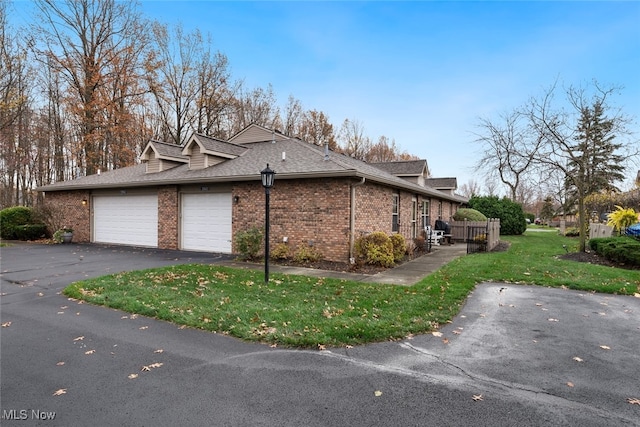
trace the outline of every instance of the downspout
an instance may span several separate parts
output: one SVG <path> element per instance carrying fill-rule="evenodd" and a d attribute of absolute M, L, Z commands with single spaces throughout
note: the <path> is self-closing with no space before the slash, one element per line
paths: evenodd
<path fill-rule="evenodd" d="M 355 220 L 356 206 L 355 202 L 356 188 L 365 184 L 366 178 L 362 177 L 360 182 L 351 185 L 350 199 L 350 210 L 351 208 L 350 217 L 350 241 L 349 256 L 349 260 L 351 264 L 355 263 L 354 251 L 355 233 Z"/>

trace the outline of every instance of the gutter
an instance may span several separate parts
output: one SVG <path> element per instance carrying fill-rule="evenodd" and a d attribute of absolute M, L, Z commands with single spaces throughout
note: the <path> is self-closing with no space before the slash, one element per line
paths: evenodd
<path fill-rule="evenodd" d="M 362 186 L 366 182 L 366 178 L 362 177 L 360 182 L 352 184 L 350 188 L 350 226 L 350 231 L 349 260 L 351 264 L 355 263 L 354 251 L 355 233 L 355 229 L 356 197 L 355 199 L 356 191 L 356 187 Z"/>

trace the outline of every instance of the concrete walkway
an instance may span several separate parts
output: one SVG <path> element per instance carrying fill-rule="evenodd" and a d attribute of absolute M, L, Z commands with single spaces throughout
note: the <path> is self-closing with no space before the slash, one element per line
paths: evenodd
<path fill-rule="evenodd" d="M 434 246 L 431 252 L 404 263 L 399 266 L 373 275 L 298 267 L 290 266 L 270 265 L 270 272 L 315 277 L 323 277 L 350 280 L 371 283 L 393 284 L 409 286 L 414 284 L 451 261 L 466 254 L 466 243 Z M 232 261 L 224 261 L 216 263 L 235 268 L 249 268 L 262 269 L 264 265 Z"/>

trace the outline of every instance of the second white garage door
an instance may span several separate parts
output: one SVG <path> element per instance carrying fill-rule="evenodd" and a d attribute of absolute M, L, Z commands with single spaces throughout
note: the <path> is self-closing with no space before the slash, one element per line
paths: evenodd
<path fill-rule="evenodd" d="M 209 193 L 205 194 L 182 194 L 181 249 L 211 252 L 231 253 L 232 247 L 231 241 L 232 237 L 232 206 L 230 193 Z"/>

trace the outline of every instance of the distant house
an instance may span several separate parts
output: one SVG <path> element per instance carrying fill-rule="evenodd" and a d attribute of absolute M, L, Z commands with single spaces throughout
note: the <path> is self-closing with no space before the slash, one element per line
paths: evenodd
<path fill-rule="evenodd" d="M 440 218 L 448 220 L 467 199 L 434 188 L 419 180 L 413 181 L 407 176 L 389 172 L 383 167 L 366 163 L 256 125 L 251 125 L 227 141 L 195 134 L 182 146 L 151 140 L 142 152 L 141 164 L 41 187 L 47 205 L 61 212 L 67 225 L 74 227 L 74 241 L 127 245 L 223 253 L 235 253 L 234 236 L 241 231 L 264 224 L 264 192 L 259 173 L 268 165 L 276 171 L 275 184 L 271 192 L 271 244 L 286 242 L 294 250 L 301 245 L 312 245 L 328 260 L 347 262 L 352 255 L 354 239 L 365 233 L 376 231 L 401 233 L 408 239 L 418 236 L 424 226 Z"/>

